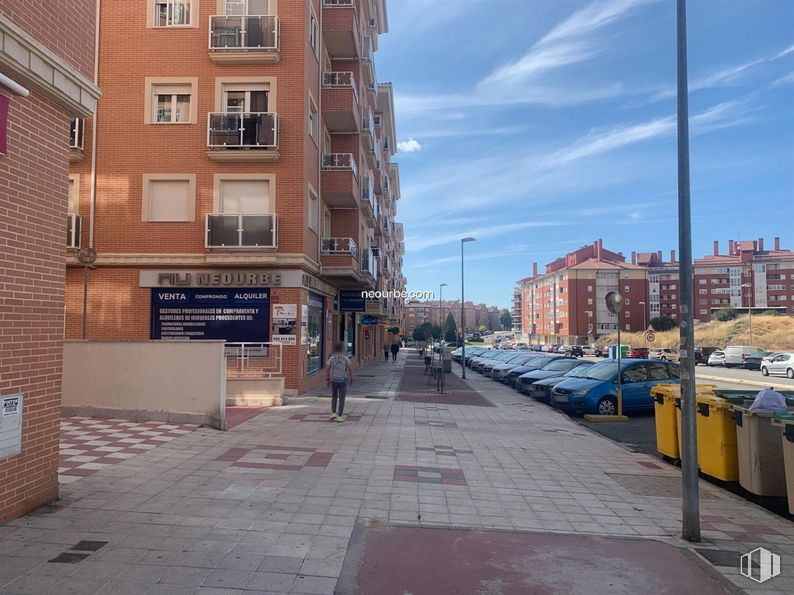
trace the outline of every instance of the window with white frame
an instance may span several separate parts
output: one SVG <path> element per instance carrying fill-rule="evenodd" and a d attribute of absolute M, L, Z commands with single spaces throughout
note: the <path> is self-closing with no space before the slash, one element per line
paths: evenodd
<path fill-rule="evenodd" d="M 308 189 L 308 225 L 311 230 L 318 232 L 319 220 L 319 200 L 315 191 L 311 188 Z"/>
<path fill-rule="evenodd" d="M 154 27 L 172 27 L 189 26 L 192 24 L 191 17 L 193 0 L 154 0 Z"/>
<path fill-rule="evenodd" d="M 274 212 L 270 195 L 270 182 L 266 180 L 252 180 L 231 179 L 219 181 L 219 208 L 220 214 L 254 215 L 272 214 Z"/>
<path fill-rule="evenodd" d="M 144 220 L 151 222 L 185 222 L 192 221 L 194 217 L 193 198 L 193 185 L 189 176 L 182 178 L 167 178 L 159 179 L 155 177 L 144 180 Z"/>
<path fill-rule="evenodd" d="M 245 16 L 250 15 L 254 16 L 267 15 L 271 14 L 270 7 L 270 0 L 224 0 L 224 14 L 230 16 Z"/>
<path fill-rule="evenodd" d="M 308 133 L 313 140 L 317 143 L 318 142 L 319 128 L 319 118 L 317 106 L 312 97 L 309 97 L 308 129 Z"/>
<path fill-rule="evenodd" d="M 320 41 L 319 26 L 318 19 L 313 8 L 311 10 L 309 28 L 309 37 L 310 45 L 316 58 L 319 60 Z"/>
<path fill-rule="evenodd" d="M 79 178 L 76 176 L 70 176 L 69 180 L 68 195 L 68 215 L 75 215 L 79 214 L 79 196 L 80 192 L 79 185 Z"/>
<path fill-rule="evenodd" d="M 179 84 L 152 84 L 152 107 L 153 111 L 151 122 L 156 123 L 191 123 L 191 115 L 192 87 L 188 82 Z"/>

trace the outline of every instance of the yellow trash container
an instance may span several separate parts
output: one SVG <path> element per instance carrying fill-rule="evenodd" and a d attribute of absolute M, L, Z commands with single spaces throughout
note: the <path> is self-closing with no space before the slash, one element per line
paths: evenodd
<path fill-rule="evenodd" d="M 723 481 L 737 481 L 739 477 L 736 424 L 733 419 L 729 402 L 718 397 L 706 394 L 697 394 L 697 431 L 698 461 L 701 472 L 707 475 Z M 680 418 L 680 409 L 678 414 Z"/>
<path fill-rule="evenodd" d="M 784 462 L 784 466 L 788 498 L 789 513 L 794 515 L 794 413 L 788 412 L 779 412 L 774 414 L 772 421 L 773 425 L 781 426 L 782 432 L 782 436 L 781 434 Z"/>
<path fill-rule="evenodd" d="M 651 397 L 654 401 L 657 451 L 669 458 L 675 460 L 680 460 L 680 443 L 678 433 L 678 426 L 676 422 L 676 413 L 675 400 L 680 396 L 680 386 L 676 384 L 660 384 L 653 387 L 650 392 Z"/>

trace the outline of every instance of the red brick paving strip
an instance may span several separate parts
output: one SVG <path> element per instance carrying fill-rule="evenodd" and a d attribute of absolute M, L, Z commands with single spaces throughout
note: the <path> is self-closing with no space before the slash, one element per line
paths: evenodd
<path fill-rule="evenodd" d="M 434 383 L 427 385 L 424 365 L 411 365 L 420 361 L 417 355 L 409 355 L 408 363 L 405 367 L 404 372 L 396 400 L 400 401 L 420 403 L 464 405 L 490 407 L 494 406 L 479 393 L 471 388 L 453 373 L 447 373 L 445 379 L 445 394 L 438 393 Z"/>

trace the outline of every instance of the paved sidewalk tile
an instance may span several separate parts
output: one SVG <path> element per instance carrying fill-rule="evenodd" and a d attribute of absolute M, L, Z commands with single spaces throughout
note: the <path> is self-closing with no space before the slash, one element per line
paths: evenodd
<path fill-rule="evenodd" d="M 762 545 L 782 556 L 783 576 L 762 585 L 765 592 L 793 592 L 791 569 L 794 558 L 794 524 L 709 483 L 700 483 L 704 542 L 695 547 L 680 539 L 680 470 L 625 448 L 583 428 L 562 414 L 474 373 L 465 383 L 492 406 L 396 399 L 403 376 L 423 373 L 415 352 L 402 350 L 396 363 L 379 361 L 359 370 L 345 409 L 353 423 L 321 421 L 331 409 L 324 388 L 266 410 L 225 433 L 208 428 L 73 418 L 64 421 L 64 455 L 79 480 L 61 486 L 61 500 L 0 527 L 0 593 L 234 593 L 259 592 L 333 594 L 353 532 L 359 523 L 624 538 L 664 542 L 709 567 L 743 591 L 756 586 L 739 574 L 736 556 Z M 47 562 L 69 552 L 86 555 L 71 565 Z M 95 550 L 72 550 L 80 542 L 107 542 Z M 495 585 L 484 585 L 484 592 L 498 592 Z"/>

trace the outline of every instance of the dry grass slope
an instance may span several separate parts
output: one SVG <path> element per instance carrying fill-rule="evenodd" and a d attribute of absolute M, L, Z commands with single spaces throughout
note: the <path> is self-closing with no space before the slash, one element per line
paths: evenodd
<path fill-rule="evenodd" d="M 752 317 L 752 343 L 749 337 L 749 316 L 743 316 L 728 322 L 713 321 L 695 325 L 695 342 L 697 346 L 710 346 L 722 348 L 728 345 L 754 345 L 770 351 L 794 351 L 794 317 L 782 316 L 764 316 L 758 315 Z M 669 331 L 656 333 L 656 340 L 652 346 L 677 349 L 679 345 L 679 328 Z M 635 346 L 645 346 L 644 333 L 621 333 L 621 339 L 624 344 Z M 616 335 L 609 335 L 599 339 L 597 343 L 601 345 L 616 343 Z"/>

